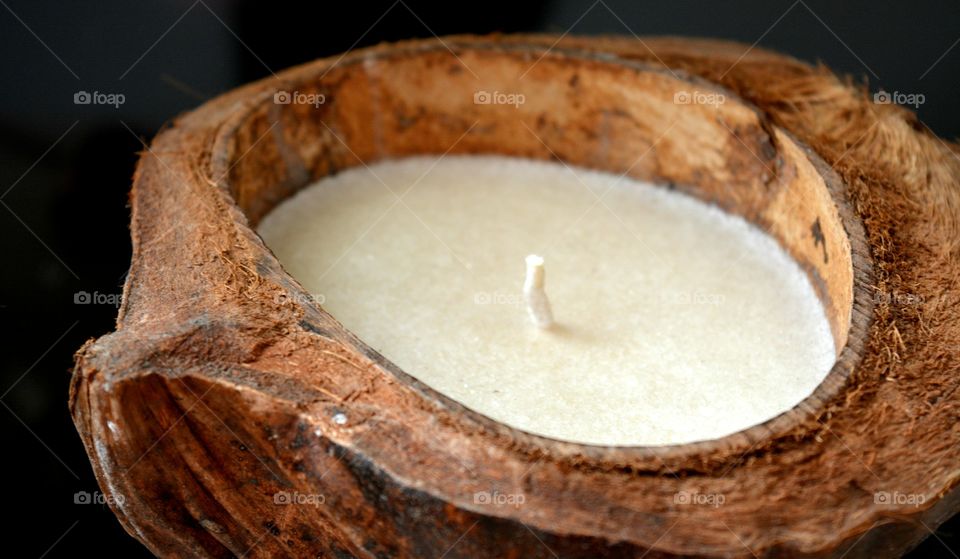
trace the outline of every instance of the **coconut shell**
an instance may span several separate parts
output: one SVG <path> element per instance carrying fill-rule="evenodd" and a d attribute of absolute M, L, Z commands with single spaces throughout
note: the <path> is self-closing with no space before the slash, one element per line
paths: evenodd
<path fill-rule="evenodd" d="M 131 192 L 133 255 L 116 329 L 79 350 L 70 393 L 70 408 L 104 494 L 125 529 L 157 555 L 181 557 L 841 557 L 885 557 L 903 554 L 960 509 L 960 259 L 960 153 L 899 106 L 875 103 L 864 88 L 791 58 L 741 44 L 691 39 L 582 38 L 539 36 L 451 37 L 384 45 L 310 63 L 230 92 L 175 120 L 141 155 Z M 802 265 L 823 303 L 838 349 L 837 364 L 812 396 L 778 418 L 721 439 L 666 447 L 602 447 L 551 440 L 497 423 L 435 392 L 376 353 L 327 314 L 280 265 L 252 228 L 282 199 L 318 178 L 367 161 L 422 153 L 494 153 L 546 159 L 621 173 L 686 191 L 764 227 Z M 524 93 L 521 106 L 494 106 L 474 100 L 477 91 Z M 680 93 L 711 95 L 721 103 L 685 102 Z"/>

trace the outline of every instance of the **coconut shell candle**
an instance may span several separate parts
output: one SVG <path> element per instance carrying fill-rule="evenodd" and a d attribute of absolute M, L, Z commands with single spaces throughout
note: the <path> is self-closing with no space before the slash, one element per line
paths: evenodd
<path fill-rule="evenodd" d="M 606 445 L 665 445 L 719 438 L 773 418 L 806 398 L 826 376 L 836 357 L 829 325 L 814 290 L 799 266 L 766 234 L 742 220 L 680 193 L 616 176 L 516 158 L 451 155 L 397 160 L 357 167 L 299 192 L 266 216 L 258 229 L 287 271 L 349 330 L 404 371 L 473 410 L 526 431 L 563 440 Z M 524 247 L 549 255 L 549 297 L 546 258 L 525 254 Z"/>
<path fill-rule="evenodd" d="M 78 352 L 70 406 L 105 495 L 128 532 L 162 556 L 603 557 L 899 556 L 960 508 L 958 264 L 960 162 L 955 147 L 926 132 L 905 109 L 877 104 L 822 69 L 742 45 L 677 39 L 590 39 L 508 36 L 390 44 L 308 64 L 227 94 L 176 120 L 142 155 L 131 194 L 134 255 L 115 332 L 89 343 Z M 675 305 L 682 294 L 725 295 L 724 305 Z M 569 237 L 556 230 L 570 206 L 584 214 Z M 565 397 L 538 405 L 531 390 Z M 481 304 L 485 295 L 510 304 Z"/>

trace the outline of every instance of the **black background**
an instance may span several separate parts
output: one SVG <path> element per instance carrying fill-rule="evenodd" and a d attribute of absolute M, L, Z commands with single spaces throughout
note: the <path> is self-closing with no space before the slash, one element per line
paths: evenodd
<path fill-rule="evenodd" d="M 112 330 L 116 309 L 111 305 L 74 305 L 75 292 L 119 294 L 129 262 L 127 194 L 141 138 L 148 140 L 165 122 L 228 89 L 297 63 L 384 41 L 454 33 L 504 31 L 695 35 L 733 39 L 774 49 L 829 66 L 877 89 L 925 95 L 925 103 L 917 111 L 922 121 L 943 137 L 954 139 L 960 130 L 957 88 L 960 83 L 960 3 L 918 1 L 883 4 L 865 1 L 632 2 L 627 0 L 530 2 L 490 0 L 475 2 L 231 2 L 224 0 L 122 0 L 70 1 L 0 0 L 0 78 L 0 242 L 4 251 L 0 303 L 4 347 L 0 385 L 4 485 L 7 489 L 4 543 L 10 556 L 51 557 L 92 553 L 136 557 L 150 554 L 125 533 L 106 506 L 74 504 L 74 493 L 99 489 L 66 407 L 71 355 L 84 341 Z M 953 518 L 911 555 L 917 557 L 957 557 L 959 519 Z M 121 93 L 127 98 L 120 108 L 73 104 L 75 91 Z"/>

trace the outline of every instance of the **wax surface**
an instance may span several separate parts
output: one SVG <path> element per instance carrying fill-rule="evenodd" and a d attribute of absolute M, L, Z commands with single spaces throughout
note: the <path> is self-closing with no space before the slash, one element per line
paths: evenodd
<path fill-rule="evenodd" d="M 823 309 L 802 270 L 770 237 L 748 222 L 680 193 L 612 175 L 552 163 L 493 156 L 413 157 L 353 168 L 308 187 L 273 210 L 260 224 L 259 232 L 287 270 L 344 326 L 407 373 L 472 409 L 517 428 L 558 439 L 605 445 L 667 445 L 717 438 L 763 422 L 793 407 L 815 389 L 835 362 L 835 348 Z M 522 296 L 526 255 L 539 254 L 545 258 L 546 290 L 557 324 L 544 331 L 531 324 Z"/>

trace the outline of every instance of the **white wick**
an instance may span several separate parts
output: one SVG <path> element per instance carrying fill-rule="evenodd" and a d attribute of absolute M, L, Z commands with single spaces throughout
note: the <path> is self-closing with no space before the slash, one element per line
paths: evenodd
<path fill-rule="evenodd" d="M 554 321 L 549 301 L 544 290 L 545 277 L 544 258 L 537 255 L 527 255 L 526 260 L 526 273 L 524 285 L 524 297 L 529 315 L 534 324 L 540 328 L 546 329 L 550 327 Z"/>

